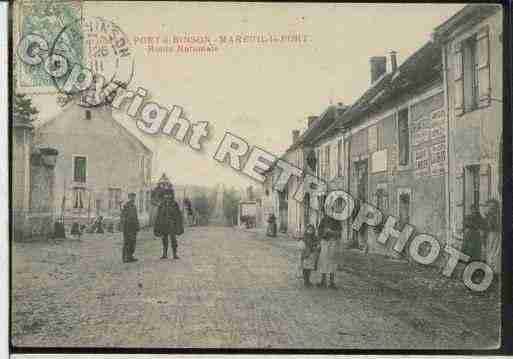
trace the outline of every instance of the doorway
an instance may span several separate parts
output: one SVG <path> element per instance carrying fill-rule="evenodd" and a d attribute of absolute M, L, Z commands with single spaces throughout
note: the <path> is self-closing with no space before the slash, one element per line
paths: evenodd
<path fill-rule="evenodd" d="M 357 199 L 360 206 L 367 202 L 368 194 L 368 160 L 366 159 L 354 163 L 355 176 L 356 184 L 356 189 Z M 367 225 L 363 225 L 357 233 L 356 231 L 356 240 L 359 248 L 363 249 L 367 254 L 369 249 L 368 242 L 368 230 Z"/>

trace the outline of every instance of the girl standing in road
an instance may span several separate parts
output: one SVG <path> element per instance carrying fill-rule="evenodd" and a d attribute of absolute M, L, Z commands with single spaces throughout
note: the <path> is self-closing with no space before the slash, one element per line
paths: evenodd
<path fill-rule="evenodd" d="M 318 233 L 321 240 L 320 245 L 321 249 L 319 254 L 318 269 L 322 276 L 322 281 L 318 283 L 318 287 L 326 287 L 327 283 L 326 278 L 328 273 L 330 277 L 330 281 L 329 288 L 336 289 L 335 280 L 335 273 L 337 269 L 337 262 L 336 258 L 337 250 L 341 234 L 341 225 L 339 221 L 329 216 L 325 215 L 321 220 L 318 229 Z"/>
<path fill-rule="evenodd" d="M 313 225 L 309 224 L 306 228 L 303 240 L 302 238 L 303 243 L 301 255 L 301 265 L 304 283 L 305 287 L 311 287 L 310 276 L 312 270 L 315 270 L 317 260 L 319 251 L 318 246 L 318 242 L 315 233 L 315 229 Z"/>

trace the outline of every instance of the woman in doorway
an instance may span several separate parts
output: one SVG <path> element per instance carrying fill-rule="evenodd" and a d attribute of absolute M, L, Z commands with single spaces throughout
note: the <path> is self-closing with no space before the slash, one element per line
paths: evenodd
<path fill-rule="evenodd" d="M 327 276 L 329 273 L 330 282 L 328 287 L 336 290 L 335 279 L 335 273 L 337 269 L 337 260 L 336 255 L 339 242 L 341 235 L 341 222 L 329 216 L 324 215 L 319 224 L 318 233 L 320 240 L 320 246 L 321 248 L 318 263 L 318 269 L 322 277 L 321 282 L 316 286 L 321 287 L 326 287 L 327 283 Z"/>
<path fill-rule="evenodd" d="M 462 252 L 470 257 L 471 260 L 476 261 L 481 260 L 482 254 L 481 248 L 482 244 L 482 238 L 484 233 L 486 229 L 486 223 L 484 219 L 481 215 L 479 211 L 479 206 L 475 204 L 471 207 L 472 213 L 465 218 L 464 223 L 464 237 L 463 241 Z"/>

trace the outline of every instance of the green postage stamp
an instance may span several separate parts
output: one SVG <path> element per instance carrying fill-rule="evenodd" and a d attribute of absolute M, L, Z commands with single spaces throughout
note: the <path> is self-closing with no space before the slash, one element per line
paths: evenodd
<path fill-rule="evenodd" d="M 82 15 L 82 1 L 75 1 L 35 0 L 33 1 L 22 1 L 17 4 L 20 8 L 18 13 L 20 17 L 16 18 L 18 31 L 15 34 L 15 43 L 19 43 L 23 37 L 32 34 L 42 36 L 51 47 L 56 46 L 53 50 L 56 53 L 62 52 L 67 54 L 68 58 L 71 56 L 70 60 L 81 63 L 83 56 L 83 45 L 80 22 Z M 31 66 L 18 61 L 14 55 L 15 81 L 15 86 L 17 91 L 28 93 L 55 93 L 57 90 L 50 75 L 46 72 L 42 66 Z M 65 27 L 76 27 L 76 36 L 70 36 L 66 33 L 63 38 L 58 36 Z M 60 40 L 54 45 L 56 38 Z"/>

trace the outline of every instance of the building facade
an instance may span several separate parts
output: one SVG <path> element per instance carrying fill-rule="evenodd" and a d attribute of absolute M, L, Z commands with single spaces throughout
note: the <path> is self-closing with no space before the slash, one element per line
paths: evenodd
<path fill-rule="evenodd" d="M 449 180 L 450 238 L 456 247 L 460 247 L 463 237 L 463 218 L 470 213 L 472 206 L 479 206 L 481 213 L 485 214 L 489 200 L 502 201 L 501 168 L 503 105 L 503 48 L 502 44 L 503 18 L 502 6 L 496 5 L 468 5 L 453 17 L 435 29 L 434 37 L 442 46 L 447 97 L 447 111 L 449 119 L 449 168 L 451 175 Z M 500 268 L 500 263 L 490 263 L 495 269 Z"/>
<path fill-rule="evenodd" d="M 63 220 L 66 227 L 74 222 L 88 224 L 97 216 L 101 216 L 108 222 L 118 222 L 122 203 L 126 201 L 128 192 L 135 192 L 140 221 L 144 225 L 148 224 L 150 209 L 152 159 L 153 155 L 149 148 L 114 119 L 112 115 L 112 109 L 107 106 L 97 107 L 83 107 L 72 101 L 56 116 L 35 127 L 33 143 L 36 148 L 50 146 L 59 152 L 58 160 L 55 167 L 55 175 L 53 186 L 52 210 L 55 218 Z"/>

